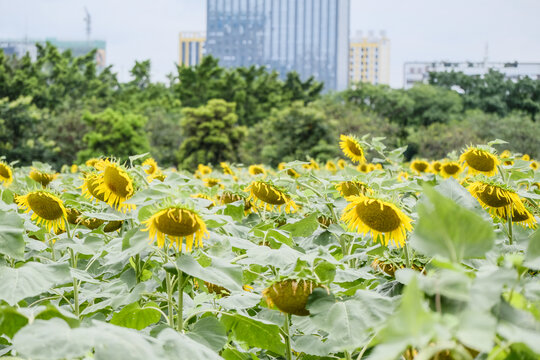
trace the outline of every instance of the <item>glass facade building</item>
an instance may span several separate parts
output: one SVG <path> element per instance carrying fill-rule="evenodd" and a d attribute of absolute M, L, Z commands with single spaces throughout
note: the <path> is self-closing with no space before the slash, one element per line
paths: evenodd
<path fill-rule="evenodd" d="M 324 81 L 326 90 L 341 90 L 346 88 L 348 84 L 349 32 L 349 18 L 350 0 L 207 0 L 207 30 L 206 53 L 218 58 L 222 66 L 231 67 L 259 65 L 278 71 L 283 78 L 287 72 L 294 71 L 298 72 L 303 80 L 313 75 L 318 81 Z"/>

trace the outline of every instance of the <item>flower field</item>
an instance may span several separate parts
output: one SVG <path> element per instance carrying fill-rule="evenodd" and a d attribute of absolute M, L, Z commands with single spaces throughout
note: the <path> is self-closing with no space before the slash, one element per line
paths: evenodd
<path fill-rule="evenodd" d="M 282 163 L 275 169 L 262 165 L 200 164 L 195 172 L 161 168 L 149 155 L 133 156 L 123 163 L 111 158 L 92 159 L 81 165 L 65 166 L 59 174 L 43 162 L 26 168 L 0 161 L 0 356 L 15 359 L 307 359 L 531 360 L 540 358 L 540 232 L 537 224 L 540 213 L 540 173 L 537 162 L 525 154 L 510 153 L 499 140 L 454 151 L 447 159 L 403 161 L 404 148 L 387 149 L 380 138 L 340 136 L 343 158 L 324 163 L 313 160 Z"/>

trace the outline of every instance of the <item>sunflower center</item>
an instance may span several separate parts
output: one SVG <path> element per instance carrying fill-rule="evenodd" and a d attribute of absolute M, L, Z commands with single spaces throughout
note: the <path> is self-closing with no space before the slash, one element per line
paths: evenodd
<path fill-rule="evenodd" d="M 98 193 L 97 189 L 98 185 L 97 180 L 98 180 L 96 176 L 92 176 L 86 180 L 86 184 L 88 189 L 88 192 L 95 198 L 99 200 L 104 202 L 104 194 L 102 193 Z"/>
<path fill-rule="evenodd" d="M 446 164 L 448 165 L 444 165 L 443 168 L 446 173 L 450 175 L 456 174 L 460 169 L 461 168 L 457 165 L 453 164 Z"/>
<path fill-rule="evenodd" d="M 351 181 L 346 181 L 341 184 L 341 190 L 343 194 L 344 197 L 355 195 L 363 194 L 365 192 L 365 188 L 362 184 Z"/>
<path fill-rule="evenodd" d="M 276 205 L 281 205 L 286 203 L 286 199 L 284 195 L 280 192 L 271 187 L 270 185 L 262 183 L 257 183 L 253 188 L 253 192 L 256 197 L 261 200 L 269 204 Z"/>
<path fill-rule="evenodd" d="M 110 191 L 119 196 L 123 198 L 126 198 L 131 195 L 131 191 L 127 188 L 129 187 L 129 182 L 127 178 L 117 169 L 113 167 L 106 167 L 104 174 L 104 181 L 106 185 L 110 190 Z"/>
<path fill-rule="evenodd" d="M 425 172 L 428 166 L 427 164 L 422 162 L 417 162 L 419 163 L 415 163 L 414 166 L 415 169 L 420 172 Z"/>
<path fill-rule="evenodd" d="M 10 176 L 9 172 L 6 166 L 2 164 L 0 164 L 0 176 L 4 178 L 9 178 Z"/>
<path fill-rule="evenodd" d="M 391 232 L 399 228 L 401 221 L 397 213 L 389 206 L 378 201 L 374 201 L 370 203 L 366 202 L 361 203 L 356 206 L 356 213 L 363 223 L 373 230 L 383 233 Z"/>
<path fill-rule="evenodd" d="M 479 199 L 483 201 L 488 206 L 496 208 L 510 205 L 512 201 L 502 194 L 504 194 L 503 190 L 498 189 L 497 187 L 488 185 L 483 191 L 479 191 L 478 194 Z"/>
<path fill-rule="evenodd" d="M 55 199 L 48 195 L 44 193 L 39 192 L 29 194 L 27 199 L 29 205 L 33 212 L 43 219 L 48 220 L 57 220 L 63 216 L 63 212 L 62 205 Z"/>
<path fill-rule="evenodd" d="M 160 232 L 172 236 L 182 237 L 190 235 L 196 232 L 200 227 L 199 223 L 196 221 L 195 216 L 189 210 L 181 209 L 171 209 L 166 211 L 154 220 L 154 224 Z"/>
<path fill-rule="evenodd" d="M 465 156 L 468 165 L 474 169 L 480 171 L 488 172 L 493 170 L 495 166 L 495 161 L 489 154 L 482 152 L 475 153 L 471 151 Z"/>
<path fill-rule="evenodd" d="M 363 155 L 363 151 L 355 142 L 351 140 L 347 140 L 347 146 L 350 152 L 357 156 L 361 156 Z"/>

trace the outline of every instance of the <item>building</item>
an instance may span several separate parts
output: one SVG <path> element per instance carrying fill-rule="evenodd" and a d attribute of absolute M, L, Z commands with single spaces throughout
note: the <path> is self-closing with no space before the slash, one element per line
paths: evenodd
<path fill-rule="evenodd" d="M 430 72 L 462 72 L 466 75 L 474 76 L 472 75 L 482 76 L 487 73 L 490 69 L 503 73 L 508 79 L 515 80 L 522 77 L 529 77 L 532 79 L 540 79 L 540 63 L 496 62 L 489 62 L 485 61 L 479 62 L 449 62 L 445 61 L 431 62 L 420 62 L 406 62 L 404 65 L 404 86 L 406 89 L 411 87 L 416 83 L 427 83 L 428 81 Z"/>
<path fill-rule="evenodd" d="M 325 82 L 325 90 L 342 90 L 348 86 L 349 13 L 351 0 L 207 0 L 207 34 L 206 53 L 218 58 L 223 67 L 236 67 L 257 65 L 278 71 L 281 77 L 294 70 L 304 79 L 313 76 L 319 81 Z"/>
<path fill-rule="evenodd" d="M 201 32 L 181 32 L 179 35 L 179 66 L 194 66 L 199 65 L 204 54 L 206 35 Z"/>
<path fill-rule="evenodd" d="M 389 84 L 390 80 L 390 40 L 386 37 L 384 32 L 380 32 L 380 36 L 374 36 L 371 31 L 367 36 L 362 36 L 362 32 L 357 32 L 356 36 L 350 39 L 350 50 L 349 55 L 350 59 L 349 70 L 349 77 L 350 83 L 363 82 L 368 82 L 374 84 Z"/>

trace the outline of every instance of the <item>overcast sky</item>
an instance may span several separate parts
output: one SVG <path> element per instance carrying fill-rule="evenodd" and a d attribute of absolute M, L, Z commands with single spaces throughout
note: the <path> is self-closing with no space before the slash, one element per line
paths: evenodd
<path fill-rule="evenodd" d="M 404 61 L 419 60 L 482 60 L 487 42 L 489 46 L 489 60 L 496 61 L 540 62 L 540 0 L 351 0 L 351 36 L 358 30 L 369 31 L 385 30 L 391 41 L 391 85 L 397 87 L 402 86 L 403 79 L 402 70 Z M 204 31 L 206 27 L 205 0 L 0 0 L 0 38 L 20 38 L 25 36 L 32 38 L 85 39 L 84 6 L 88 8 L 92 16 L 92 38 L 107 40 L 107 63 L 113 65 L 123 81 L 128 80 L 128 72 L 136 60 L 151 59 L 154 80 L 164 80 L 166 74 L 174 70 L 174 65 L 178 57 L 177 39 L 179 31 Z"/>

